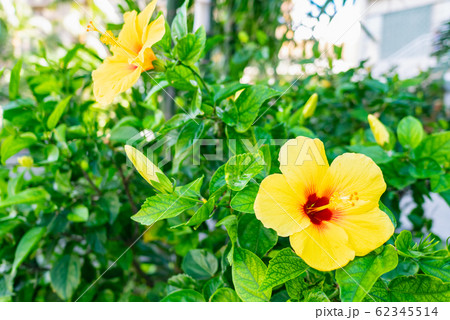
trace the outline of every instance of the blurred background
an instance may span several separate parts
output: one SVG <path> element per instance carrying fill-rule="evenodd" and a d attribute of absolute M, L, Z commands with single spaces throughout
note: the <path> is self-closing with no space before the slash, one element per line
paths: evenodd
<path fill-rule="evenodd" d="M 313 57 L 313 50 L 317 49 L 322 53 L 333 45 L 343 45 L 342 62 L 335 68 L 344 69 L 358 65 L 361 60 L 368 60 L 375 74 L 382 74 L 395 66 L 402 77 L 414 76 L 420 71 L 447 63 L 449 57 L 445 55 L 448 44 L 450 0 L 335 0 L 299 0 L 277 1 L 270 0 L 260 7 L 259 11 L 270 7 L 274 11 L 265 14 L 281 15 L 275 20 L 263 15 L 259 19 L 267 18 L 268 27 L 272 28 L 272 34 L 265 35 L 285 39 L 278 53 L 279 62 L 276 68 L 278 74 L 301 75 L 301 65 L 295 63 L 304 58 Z M 11 55 L 38 50 L 40 41 L 45 41 L 47 45 L 54 45 L 53 55 L 63 55 L 64 49 L 60 45 L 67 47 L 79 42 L 97 51 L 101 57 L 107 56 L 106 49 L 98 40 L 97 35 L 86 33 L 86 27 L 90 19 L 105 25 L 121 24 L 123 7 L 126 1 L 111 0 L 0 0 L 1 30 L 0 28 L 1 51 L 3 60 Z M 243 21 L 239 11 L 254 1 L 199 0 L 194 2 L 195 12 L 194 28 L 204 25 L 209 34 L 217 34 L 217 29 L 230 28 L 229 32 L 237 31 L 237 40 L 243 43 L 249 42 L 249 34 L 238 26 L 244 23 L 251 24 L 252 20 Z M 158 7 L 170 20 L 182 1 L 176 0 L 159 0 Z M 131 7 L 141 8 L 146 4 L 146 0 L 128 1 Z M 318 48 L 312 48 L 316 41 Z M 246 76 L 253 72 L 248 70 Z M 313 72 L 318 70 L 307 70 Z"/>

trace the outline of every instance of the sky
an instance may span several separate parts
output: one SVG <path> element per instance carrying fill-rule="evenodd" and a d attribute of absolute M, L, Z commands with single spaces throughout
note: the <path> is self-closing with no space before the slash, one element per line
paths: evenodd
<path fill-rule="evenodd" d="M 293 0 L 294 6 L 291 15 L 293 19 L 294 26 L 298 26 L 295 32 L 294 39 L 299 41 L 302 40 L 309 39 L 313 36 L 314 38 L 338 45 L 344 43 L 353 42 L 357 40 L 361 32 L 361 26 L 359 22 L 360 15 L 360 8 L 350 0 L 344 6 L 337 4 L 337 13 L 331 23 L 327 15 L 322 15 L 319 21 L 314 18 L 308 17 L 307 13 L 318 9 L 306 0 Z M 311 30 L 313 26 L 315 30 Z"/>

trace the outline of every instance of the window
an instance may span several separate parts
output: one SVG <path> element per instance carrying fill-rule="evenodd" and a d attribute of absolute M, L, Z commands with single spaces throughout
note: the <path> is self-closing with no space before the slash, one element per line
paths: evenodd
<path fill-rule="evenodd" d="M 431 29 L 431 5 L 411 9 L 394 12 L 383 15 L 383 26 L 380 53 L 381 58 L 385 58 L 390 56 L 399 50 L 409 45 L 421 36 L 430 33 Z M 426 47 L 420 45 L 409 50 L 407 55 L 414 56 L 421 55 L 428 52 Z"/>

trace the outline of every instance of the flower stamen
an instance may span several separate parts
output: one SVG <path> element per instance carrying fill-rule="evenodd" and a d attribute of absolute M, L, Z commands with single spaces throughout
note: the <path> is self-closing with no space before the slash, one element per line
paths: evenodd
<path fill-rule="evenodd" d="M 106 45 L 116 46 L 120 46 L 118 43 L 118 39 L 113 35 L 112 31 L 108 30 L 105 32 L 100 31 L 94 24 L 91 20 L 87 27 L 87 31 L 90 32 L 98 32 L 100 35 L 100 41 Z"/>
<path fill-rule="evenodd" d="M 125 51 L 129 56 L 133 57 L 129 63 L 131 64 L 135 63 L 136 59 L 137 59 L 136 54 L 121 44 L 117 38 L 113 35 L 112 31 L 108 30 L 105 32 L 100 31 L 94 24 L 91 20 L 87 27 L 87 31 L 90 32 L 98 32 L 100 35 L 100 41 L 106 45 L 118 47 Z"/>
<path fill-rule="evenodd" d="M 113 46 L 117 44 L 118 42 L 118 41 L 111 31 L 109 30 L 108 29 L 105 33 L 101 34 L 100 41 L 106 45 L 110 45 Z"/>
<path fill-rule="evenodd" d="M 339 192 L 334 192 L 330 199 L 330 204 L 331 208 L 341 210 L 350 208 L 355 206 L 357 201 L 359 201 L 359 197 L 357 192 L 353 192 L 349 195 L 343 195 Z"/>
<path fill-rule="evenodd" d="M 103 33 L 101 32 L 97 29 L 92 21 L 89 21 L 89 23 L 86 30 L 89 32 L 99 32 L 101 34 Z"/>

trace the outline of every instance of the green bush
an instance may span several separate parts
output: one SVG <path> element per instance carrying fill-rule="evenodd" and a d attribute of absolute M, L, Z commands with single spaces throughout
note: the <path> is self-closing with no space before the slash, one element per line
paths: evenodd
<path fill-rule="evenodd" d="M 3 104 L 3 125 L 1 130 L 0 209 L 0 299 L 4 301 L 394 301 L 450 301 L 450 276 L 448 243 L 429 232 L 433 222 L 424 216 L 424 202 L 431 192 L 438 193 L 450 204 L 450 134 L 445 113 L 438 106 L 443 94 L 442 83 L 430 77 L 430 71 L 403 81 L 393 72 L 375 80 L 365 62 L 345 72 L 333 73 L 331 69 L 293 81 L 279 76 L 269 89 L 266 76 L 251 84 L 242 84 L 237 81 L 247 65 L 271 64 L 277 58 L 273 46 L 266 58 L 251 54 L 237 65 L 240 50 L 260 50 L 269 44 L 257 34 L 250 47 L 240 42 L 228 68 L 223 70 L 207 57 L 217 50 L 221 51 L 225 44 L 213 36 L 205 40 L 203 31 L 192 32 L 186 10 L 179 10 L 170 28 L 167 24 L 164 38 L 153 48 L 158 58 L 155 69 L 142 73 L 141 82 L 107 106 L 101 106 L 93 100 L 91 73 L 102 61 L 95 53 L 79 43 L 58 61 L 50 60 L 45 52 L 37 53 L 34 60 L 17 60 L 2 94 L 8 101 Z M 399 203 L 404 194 L 411 193 L 416 206 L 408 216 L 414 229 L 397 232 L 382 246 L 335 271 L 319 271 L 312 268 L 291 250 L 288 239 L 263 226 L 254 213 L 254 203 L 261 181 L 268 175 L 280 172 L 278 158 L 282 143 L 298 136 L 317 138 L 324 142 L 329 162 L 344 152 L 361 153 L 371 158 L 382 170 L 388 188 L 381 198 L 380 207 L 398 228 L 401 212 Z M 145 154 L 163 173 L 157 175 L 160 184 L 147 182 L 136 172 L 125 154 L 124 145 L 131 145 Z M 388 142 L 381 146 L 377 143 L 367 120 L 369 114 L 376 114 L 388 132 Z M 175 102 L 175 113 L 168 107 L 171 96 Z M 269 144 L 270 139 L 277 139 L 281 144 Z"/>

